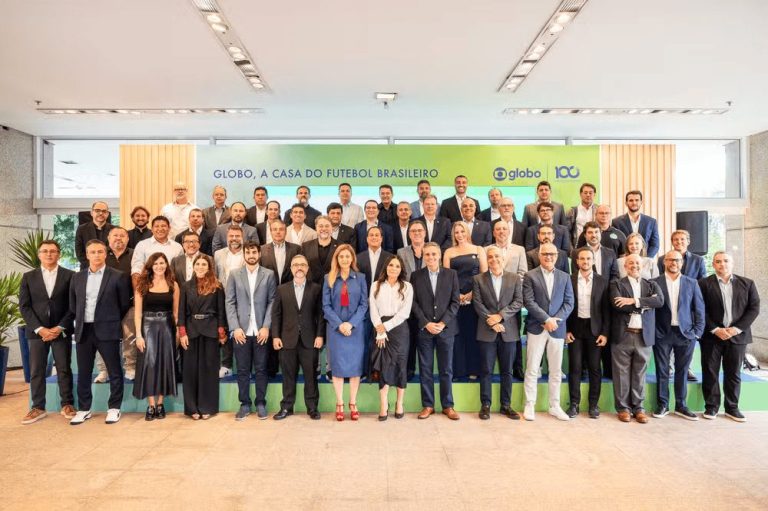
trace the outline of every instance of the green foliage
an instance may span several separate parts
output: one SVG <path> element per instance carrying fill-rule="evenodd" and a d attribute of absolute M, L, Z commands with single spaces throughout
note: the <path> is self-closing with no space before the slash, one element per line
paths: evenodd
<path fill-rule="evenodd" d="M 42 243 L 47 237 L 41 229 L 28 232 L 25 238 L 19 239 L 12 239 L 9 243 L 13 255 L 11 259 L 18 264 L 23 266 L 28 269 L 34 269 L 40 267 L 40 261 L 38 255 L 38 251 Z"/>
<path fill-rule="evenodd" d="M 10 338 L 6 334 L 7 330 L 19 324 L 22 319 L 18 303 L 18 298 L 22 276 L 22 273 L 14 272 L 0 277 L 0 347 Z"/>
<path fill-rule="evenodd" d="M 79 267 L 79 263 L 76 258 L 74 250 L 77 224 L 77 214 L 65 215 L 56 215 L 54 221 L 54 238 L 59 244 L 61 248 L 60 264 L 70 269 L 74 269 Z"/>

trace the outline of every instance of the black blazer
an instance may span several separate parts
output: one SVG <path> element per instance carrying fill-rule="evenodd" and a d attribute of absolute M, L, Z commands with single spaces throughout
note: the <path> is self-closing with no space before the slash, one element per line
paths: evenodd
<path fill-rule="evenodd" d="M 350 244 L 356 251 L 357 243 L 357 237 L 355 229 L 344 224 L 340 224 L 339 229 L 338 236 L 335 240 L 340 244 Z"/>
<path fill-rule="evenodd" d="M 315 230 L 315 224 L 316 218 L 322 214 L 321 212 L 309 205 L 304 207 L 305 211 L 305 219 L 304 224 L 311 228 Z M 290 207 L 285 213 L 283 218 L 284 222 L 287 226 L 291 225 L 292 221 L 290 217 Z"/>
<path fill-rule="evenodd" d="M 118 340 L 122 338 L 122 319 L 130 307 L 130 298 L 131 290 L 130 277 L 119 271 L 105 266 L 101 284 L 98 295 L 93 326 L 98 340 Z M 71 279 L 69 305 L 75 321 L 75 330 L 76 342 L 82 342 L 82 334 L 84 321 L 88 270 L 86 269 L 75 274 Z"/>
<path fill-rule="evenodd" d="M 396 253 L 399 249 L 410 245 L 410 241 L 407 237 L 407 233 L 404 240 L 402 234 L 399 223 L 398 221 L 393 227 L 392 225 L 394 243 L 393 244 L 393 253 Z"/>
<path fill-rule="evenodd" d="M 203 228 L 199 234 L 200 244 L 200 251 L 203 253 L 212 257 L 213 255 L 212 248 L 212 244 L 214 231 Z M 183 235 L 189 232 L 194 232 L 190 229 L 180 232 L 175 238 L 175 241 L 183 246 Z"/>
<path fill-rule="evenodd" d="M 525 247 L 526 227 L 520 222 L 513 219 L 514 225 L 511 242 L 514 244 Z M 491 233 L 493 233 L 493 229 L 496 222 L 503 220 L 499 218 L 491 222 Z M 492 243 L 496 243 L 495 236 L 494 238 L 492 234 Z"/>
<path fill-rule="evenodd" d="M 540 266 L 539 251 L 537 247 L 526 252 L 526 257 L 528 269 L 529 271 L 539 266 Z M 558 256 L 555 264 L 555 268 L 570 274 L 567 253 L 563 250 L 558 250 Z"/>
<path fill-rule="evenodd" d="M 282 274 L 278 275 L 277 269 L 277 265 L 274 253 L 274 245 L 271 243 L 262 244 L 261 253 L 260 264 L 274 272 L 277 280 L 277 285 L 293 280 L 293 276 L 290 267 L 292 258 L 296 255 L 301 254 L 301 247 L 295 243 L 285 242 L 285 263 L 283 269 Z"/>
<path fill-rule="evenodd" d="M 259 209 L 254 205 L 249 208 L 246 212 L 246 216 L 244 222 L 251 226 L 256 227 L 262 222 L 258 222 L 257 214 Z M 266 218 L 266 211 L 265 213 L 265 220 Z M 260 238 L 262 240 L 266 238 Z"/>
<path fill-rule="evenodd" d="M 462 217 L 460 207 L 455 195 L 442 201 L 438 215 L 448 218 L 452 223 L 461 220 Z M 479 201 L 470 197 L 475 202 L 475 217 L 479 217 L 481 211 Z"/>
<path fill-rule="evenodd" d="M 367 222 L 365 220 L 355 225 L 355 230 L 357 245 L 355 249 L 358 253 L 367 250 L 368 246 L 367 239 Z M 390 253 L 394 252 L 394 234 L 391 226 L 380 221 L 378 225 L 382 232 L 382 248 Z"/>
<path fill-rule="evenodd" d="M 433 294 L 429 276 L 429 269 L 425 267 L 412 273 L 410 280 L 414 290 L 414 296 L 412 308 L 412 314 L 416 319 L 419 330 L 424 330 L 428 322 L 445 322 L 445 329 L 441 332 L 440 337 L 446 338 L 455 336 L 458 332 L 456 317 L 459 307 L 459 285 L 457 272 L 449 268 L 440 268 L 439 270 L 435 294 Z"/>
<path fill-rule="evenodd" d="M 302 254 L 307 258 L 309 265 L 309 274 L 308 279 L 321 285 L 323 278 L 330 270 L 334 252 L 340 243 L 337 240 L 331 239 L 330 247 L 325 260 L 321 260 L 319 254 L 319 241 L 315 239 L 303 243 L 301 247 Z"/>
<path fill-rule="evenodd" d="M 760 309 L 760 300 L 757 290 L 753 281 L 745 277 L 733 275 L 732 317 L 731 325 L 742 330 L 741 334 L 733 337 L 728 341 L 737 344 L 748 344 L 752 343 L 751 325 L 758 316 Z M 716 273 L 698 281 L 705 302 L 705 327 L 701 341 L 722 342 L 715 335 L 711 333 L 714 328 L 723 327 L 724 306 Z"/>
<path fill-rule="evenodd" d="M 181 286 L 187 281 L 186 276 L 186 254 L 183 253 L 173 258 L 170 262 L 172 270 L 177 283 Z"/>
<path fill-rule="evenodd" d="M 387 251 L 382 248 L 375 270 L 372 275 L 370 263 L 370 254 L 367 249 L 357 254 L 357 264 L 359 271 L 365 275 L 367 289 L 370 290 L 372 282 L 375 281 L 384 269 L 386 261 L 394 254 Z"/>
<path fill-rule="evenodd" d="M 76 257 L 81 264 L 81 269 L 88 267 L 88 262 L 86 256 L 86 246 L 87 242 L 94 239 L 98 239 L 96 225 L 91 221 L 78 226 L 76 231 L 75 248 Z M 107 245 L 108 245 L 107 241 L 108 233 L 114 226 L 106 222 L 102 229 L 102 241 Z"/>
<path fill-rule="evenodd" d="M 611 227 L 601 232 L 601 245 L 614 251 L 618 258 L 625 255 L 625 248 L 627 239 L 625 234 L 619 230 L 613 227 Z M 582 231 L 577 241 L 576 248 L 579 248 L 586 245 L 585 235 Z"/>
<path fill-rule="evenodd" d="M 51 297 L 48 296 L 40 267 L 27 272 L 22 277 L 18 302 L 20 311 L 24 321 L 27 338 L 38 339 L 42 338 L 34 331 L 38 328 L 53 328 L 58 326 L 62 328 L 65 338 L 71 339 L 73 332 L 73 322 L 74 316 L 69 306 L 69 288 L 74 272 L 59 266 Z"/>
<path fill-rule="evenodd" d="M 599 250 L 602 258 L 601 265 L 601 272 L 599 275 L 606 278 L 610 281 L 619 277 L 619 273 L 617 261 L 617 257 L 614 251 L 609 248 L 601 246 Z M 571 253 L 571 273 L 575 276 L 578 270 L 577 263 L 577 255 L 578 249 L 574 249 Z M 593 270 L 595 269 L 595 265 L 593 263 Z"/>
<path fill-rule="evenodd" d="M 325 337 L 326 324 L 322 309 L 322 285 L 306 280 L 301 307 L 297 303 L 293 283 L 289 282 L 278 286 L 272 306 L 272 312 L 271 333 L 273 338 L 279 338 L 283 341 L 283 349 L 296 349 L 300 339 L 302 348 L 313 349 L 315 337 Z"/>
<path fill-rule="evenodd" d="M 490 223 L 482 220 L 474 219 L 471 236 L 472 243 L 478 246 L 485 247 L 492 244 L 493 240 Z"/>
<path fill-rule="evenodd" d="M 180 284 L 180 290 L 178 322 L 178 327 L 185 327 L 189 338 L 205 337 L 218 339 L 218 328 L 222 327 L 226 329 L 227 325 L 224 288 L 218 287 L 214 293 L 206 295 L 199 295 L 197 289 L 197 277 L 193 276 L 189 281 Z M 209 314 L 213 317 L 202 319 L 194 319 L 195 314 Z"/>
<path fill-rule="evenodd" d="M 570 235 L 568 229 L 564 226 L 556 224 L 553 224 L 554 236 L 553 244 L 559 249 L 563 250 L 569 253 L 571 249 Z M 538 223 L 531 226 L 526 230 L 525 243 L 526 250 L 530 250 L 536 248 L 540 245 L 538 238 L 538 234 L 541 224 Z"/>
<path fill-rule="evenodd" d="M 590 306 L 590 323 L 592 335 L 596 337 L 600 335 L 609 336 L 611 325 L 611 308 L 609 298 L 609 280 L 593 271 L 592 288 Z M 574 294 L 574 306 L 571 315 L 567 318 L 566 323 L 568 332 L 573 332 L 578 318 L 578 274 L 575 270 L 571 278 Z"/>
<path fill-rule="evenodd" d="M 617 297 L 633 297 L 632 289 L 627 277 L 615 280 L 610 283 L 609 300 L 613 310 L 611 334 L 611 343 L 620 344 L 625 340 L 626 329 L 632 313 L 641 313 L 643 342 L 647 346 L 653 346 L 655 342 L 655 309 L 664 306 L 664 295 L 657 283 L 653 280 L 641 279 L 641 290 L 640 309 L 636 308 L 634 304 L 621 307 L 615 305 L 613 300 Z"/>
<path fill-rule="evenodd" d="M 491 221 L 491 209 L 490 207 L 481 211 L 478 217 L 479 219 L 490 223 Z"/>
<path fill-rule="evenodd" d="M 452 222 L 446 217 L 442 217 L 439 215 L 435 217 L 432 235 L 430 238 L 428 230 L 426 227 L 427 222 L 424 216 L 419 217 L 418 220 L 424 223 L 425 229 L 427 232 L 425 242 L 434 242 L 441 246 L 442 251 L 443 251 L 452 246 L 451 226 Z"/>

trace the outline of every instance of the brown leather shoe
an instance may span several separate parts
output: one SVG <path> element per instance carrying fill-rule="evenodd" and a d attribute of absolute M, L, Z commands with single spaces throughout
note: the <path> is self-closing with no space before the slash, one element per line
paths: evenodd
<path fill-rule="evenodd" d="M 21 421 L 22 424 L 25 425 L 31 424 L 40 420 L 46 417 L 47 413 L 45 410 L 37 408 L 31 408 Z"/>
<path fill-rule="evenodd" d="M 424 407 L 417 417 L 419 419 L 426 419 L 430 416 L 435 413 L 435 412 L 434 408 L 428 407 Z"/>
<path fill-rule="evenodd" d="M 631 421 L 631 416 L 629 411 L 627 410 L 622 410 L 617 413 L 618 419 L 622 422 L 623 422 L 627 423 Z"/>
<path fill-rule="evenodd" d="M 634 415 L 637 422 L 643 424 L 648 423 L 649 419 L 644 410 L 637 410 Z"/>
<path fill-rule="evenodd" d="M 442 410 L 442 413 L 452 420 L 459 420 L 460 418 L 459 414 L 455 411 L 455 409 L 451 407 L 452 408 L 446 408 Z"/>
<path fill-rule="evenodd" d="M 76 414 L 76 410 L 75 409 L 72 405 L 68 404 L 64 406 L 63 406 L 60 412 L 60 414 L 69 420 L 70 419 L 74 418 Z"/>

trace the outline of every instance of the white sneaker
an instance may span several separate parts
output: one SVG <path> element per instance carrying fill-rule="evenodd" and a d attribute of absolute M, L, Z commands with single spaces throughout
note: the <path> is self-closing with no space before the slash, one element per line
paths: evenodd
<path fill-rule="evenodd" d="M 562 410 L 560 406 L 554 406 L 550 407 L 548 413 L 559 420 L 566 421 L 570 420 L 570 417 Z"/>
<path fill-rule="evenodd" d="M 98 373 L 98 375 L 94 378 L 93 382 L 96 383 L 106 383 L 108 380 L 108 373 L 105 371 L 103 371 Z"/>
<path fill-rule="evenodd" d="M 221 368 L 220 366 L 219 377 L 220 379 L 231 375 L 232 373 L 231 369 L 223 366 Z"/>
<path fill-rule="evenodd" d="M 530 421 L 534 421 L 535 419 L 535 403 L 533 402 L 529 402 L 525 404 L 523 416 L 525 420 Z"/>
<path fill-rule="evenodd" d="M 92 415 L 90 410 L 83 410 L 76 412 L 75 416 L 70 421 L 70 425 L 79 425 L 83 423 L 88 419 L 90 419 Z"/>
<path fill-rule="evenodd" d="M 135 378 L 135 370 L 126 370 L 125 373 L 125 379 L 132 380 L 136 379 Z"/>
<path fill-rule="evenodd" d="M 112 424 L 116 423 L 120 420 L 121 416 L 121 414 L 120 409 L 109 409 L 106 416 L 105 423 L 108 424 Z"/>

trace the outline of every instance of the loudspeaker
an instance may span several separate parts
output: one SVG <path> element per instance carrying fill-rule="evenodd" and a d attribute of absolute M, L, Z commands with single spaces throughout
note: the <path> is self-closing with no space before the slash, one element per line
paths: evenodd
<path fill-rule="evenodd" d="M 708 211 L 688 211 L 686 212 L 677 212 L 676 219 L 677 229 L 687 230 L 690 234 L 690 243 L 688 250 L 693 253 L 703 256 L 708 253 Z"/>

